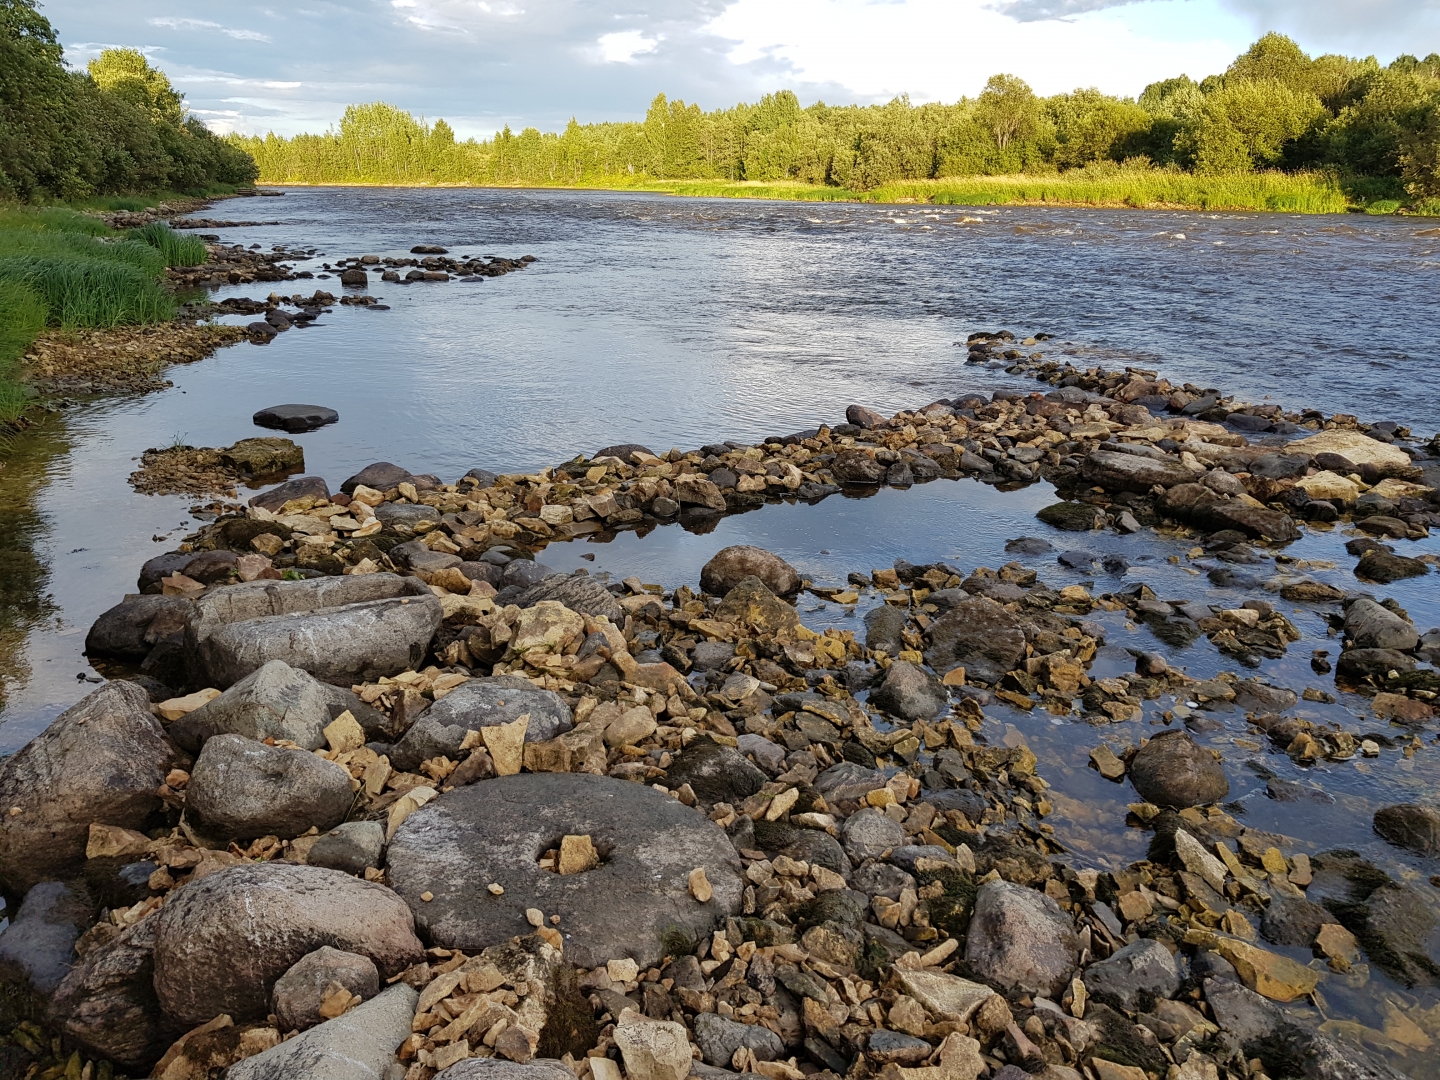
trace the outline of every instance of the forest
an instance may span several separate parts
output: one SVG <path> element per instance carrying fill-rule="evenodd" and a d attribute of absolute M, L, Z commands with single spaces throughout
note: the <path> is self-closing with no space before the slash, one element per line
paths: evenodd
<path fill-rule="evenodd" d="M 198 192 L 253 183 L 257 169 L 248 154 L 215 135 L 200 120 L 187 115 L 182 97 L 174 91 L 164 73 L 151 68 L 142 53 L 132 49 L 107 49 L 82 72 L 66 68 L 56 32 L 32 0 L 0 0 L 0 199 L 25 202 L 86 199 L 93 196 L 164 191 Z"/>
<path fill-rule="evenodd" d="M 381 102 L 348 107 L 337 128 L 318 135 L 231 137 L 232 144 L 252 155 L 265 182 L 424 184 L 629 186 L 649 181 L 706 181 L 793 184 L 866 193 L 890 185 L 965 177 L 1107 175 L 1235 178 L 1247 174 L 1280 174 L 1343 189 L 1362 202 L 1422 202 L 1440 197 L 1440 55 L 1400 57 L 1388 64 L 1336 55 L 1309 56 L 1287 36 L 1266 34 L 1221 73 L 1196 81 L 1185 74 L 1152 84 L 1135 100 L 1085 89 L 1043 98 L 1015 75 L 994 75 L 979 95 L 951 104 L 912 104 L 904 97 L 874 106 L 802 105 L 790 90 L 715 112 L 657 95 L 643 122 L 580 123 L 573 118 L 561 133 L 501 130 L 492 139 L 459 141 L 443 118 L 431 123 Z"/>

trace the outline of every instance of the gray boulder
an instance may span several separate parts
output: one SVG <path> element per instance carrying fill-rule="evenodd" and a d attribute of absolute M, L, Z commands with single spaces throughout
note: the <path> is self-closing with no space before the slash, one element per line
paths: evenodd
<path fill-rule="evenodd" d="M 391 1080 L 398 1048 L 410 1034 L 410 1028 L 419 995 L 417 991 L 401 982 L 338 1017 L 316 1026 L 298 1036 L 231 1066 L 225 1073 L 225 1080 L 294 1080 L 300 1076 L 308 1080 Z"/>
<path fill-rule="evenodd" d="M 894 658 L 905 647 L 901 636 L 907 622 L 905 614 L 898 608 L 888 604 L 884 604 L 871 610 L 865 615 L 864 622 L 866 628 L 865 643 L 866 648 L 872 651 L 883 651 Z"/>
<path fill-rule="evenodd" d="M 1153 1009 L 1156 1000 L 1172 998 L 1180 989 L 1181 977 L 1174 957 L 1164 945 L 1153 939 L 1143 938 L 1122 948 L 1110 957 L 1085 969 L 1084 982 L 1091 996 L 1096 1000 L 1131 1013 Z"/>
<path fill-rule="evenodd" d="M 31 990 L 48 997 L 61 983 L 75 961 L 75 942 L 93 920 L 93 912 L 88 902 L 65 884 L 53 881 L 40 883 L 32 887 L 0 936 L 0 984 Z"/>
<path fill-rule="evenodd" d="M 387 720 L 383 715 L 363 703 L 351 690 L 321 682 L 302 669 L 293 668 L 283 660 L 272 659 L 206 704 L 171 724 L 168 729 L 171 738 L 185 750 L 196 754 L 212 735 L 234 734 L 258 741 L 270 738 L 290 740 L 308 751 L 326 746 L 323 728 L 348 709 L 369 735 L 383 736 Z"/>
<path fill-rule="evenodd" d="M 22 895 L 38 882 L 69 876 L 83 867 L 90 824 L 97 822 L 139 830 L 161 805 L 157 793 L 176 754 L 151 711 L 147 694 L 133 682 L 106 683 L 56 718 L 45 731 L 0 764 L 0 885 L 11 894 Z"/>
<path fill-rule="evenodd" d="M 572 712 L 556 692 L 536 688 L 529 680 L 516 675 L 473 679 L 452 690 L 428 709 L 395 746 L 391 755 L 392 764 L 401 769 L 414 770 L 425 760 L 442 754 L 454 760 L 468 731 L 513 722 L 525 714 L 529 714 L 525 742 L 547 741 L 573 729 Z"/>
<path fill-rule="evenodd" d="M 342 871 L 354 875 L 360 875 L 368 867 L 379 867 L 384 851 L 384 827 L 379 821 L 361 821 L 345 822 L 321 836 L 310 849 L 306 859 L 309 864 Z"/>
<path fill-rule="evenodd" d="M 1026 640 L 1024 628 L 1018 619 L 993 600 L 976 596 L 960 601 L 931 625 L 929 632 L 931 646 L 926 652 L 927 663 L 937 671 L 947 671 L 956 666 L 965 666 L 968 679 L 996 683 L 1024 657 Z"/>
<path fill-rule="evenodd" d="M 389 889 L 325 868 L 271 862 L 236 866 L 216 871 L 176 892 L 153 918 L 158 920 L 154 953 L 154 985 L 164 1012 L 188 1028 L 226 1012 L 238 1022 L 266 1016 L 275 981 L 306 954 L 326 945 L 371 958 L 386 979 L 423 959 L 423 947 L 414 932 L 414 921 L 406 904 Z"/>
<path fill-rule="evenodd" d="M 1418 643 L 1419 635 L 1414 626 L 1376 601 L 1366 598 L 1361 598 L 1352 602 L 1347 608 L 1345 614 L 1345 632 L 1358 649 L 1391 649 L 1404 652 L 1415 648 Z"/>
<path fill-rule="evenodd" d="M 247 505 L 261 508 L 277 513 L 286 502 L 308 497 L 323 501 L 329 501 L 330 493 L 328 486 L 323 478 L 316 476 L 305 476 L 291 479 L 249 499 Z"/>
<path fill-rule="evenodd" d="M 370 957 L 323 946 L 301 958 L 276 981 L 272 994 L 272 1013 L 279 1019 L 281 1031 L 309 1029 L 325 1021 L 319 1012 L 327 990 L 335 982 L 363 1000 L 374 998 L 379 991 L 379 972 Z"/>
<path fill-rule="evenodd" d="M 1071 921 L 1052 898 L 1036 890 L 997 879 L 984 884 L 977 892 L 965 948 L 965 959 L 971 969 L 985 981 L 1010 993 L 1042 994 L 1057 1001 L 1075 969 L 1080 944 Z"/>
<path fill-rule="evenodd" d="M 197 600 L 185 632 L 186 647 L 201 677 L 211 686 L 227 688 L 276 658 L 326 681 L 344 686 L 394 675 L 420 664 L 443 617 L 440 601 L 420 579 L 381 574 L 317 578 L 294 582 L 260 580 L 218 588 Z"/>
<path fill-rule="evenodd" d="M 1194 481 L 1195 476 L 1177 460 L 1161 461 L 1128 453 L 1107 451 L 1096 449 L 1087 456 L 1082 467 L 1082 475 L 1086 481 L 1110 491 L 1124 491 L 1147 493 L 1156 485 L 1168 488 Z"/>
<path fill-rule="evenodd" d="M 357 486 L 365 486 L 382 492 L 395 487 L 400 483 L 413 480 L 413 476 L 408 470 L 389 462 L 376 462 L 367 466 L 354 475 L 346 479 L 341 485 L 341 491 L 351 495 Z"/>
<path fill-rule="evenodd" d="M 740 1023 L 712 1013 L 698 1013 L 694 1021 L 695 1042 L 700 1047 L 706 1064 L 728 1069 L 736 1050 L 743 1047 L 753 1051 L 758 1061 L 774 1061 L 784 1056 L 785 1046 L 780 1037 L 766 1027 Z"/>
<path fill-rule="evenodd" d="M 737 855 L 723 831 L 699 812 L 644 785 L 585 774 L 540 773 L 497 778 L 448 792 L 410 815 L 395 833 L 386 854 L 393 889 L 410 904 L 423 934 L 436 945 L 473 952 L 528 932 L 525 911 L 531 907 L 559 917 L 566 960 L 587 968 L 626 955 L 647 966 L 712 932 L 716 921 L 739 911 L 744 886 Z M 589 872 L 563 875 L 538 868 L 538 855 L 567 835 L 589 835 L 600 854 L 600 865 Z M 695 868 L 703 868 L 714 892 L 703 905 L 690 895 L 688 878 Z M 499 883 L 505 893 L 492 896 L 486 886 Z"/>
<path fill-rule="evenodd" d="M 1411 803 L 1392 805 L 1381 809 L 1375 813 L 1373 822 L 1376 832 L 1389 842 L 1424 856 L 1440 855 L 1440 811 L 1433 807 Z"/>
<path fill-rule="evenodd" d="M 527 608 L 545 600 L 558 601 L 570 610 L 594 617 L 604 617 L 618 625 L 624 625 L 624 612 L 615 596 L 594 578 L 583 574 L 568 575 L 552 575 L 527 588 L 511 601 L 520 607 Z"/>
<path fill-rule="evenodd" d="M 936 677 L 915 664 L 898 660 L 888 666 L 881 686 L 871 696 L 871 704 L 910 723 L 932 719 L 949 706 L 949 694 Z"/>
<path fill-rule="evenodd" d="M 128 595 L 120 603 L 102 613 L 91 627 L 86 637 L 85 655 L 95 657 L 108 657 L 138 661 L 143 659 L 159 641 L 183 631 L 193 603 L 184 597 L 155 595 Z M 185 559 L 193 559 L 193 553 L 185 553 Z"/>
<path fill-rule="evenodd" d="M 1230 787 L 1222 766 L 1209 751 L 1198 745 L 1188 733 L 1183 731 L 1167 731 L 1155 736 L 1135 754 L 1130 763 L 1128 774 L 1138 793 L 1146 800 L 1157 805 L 1179 809 L 1218 802 L 1228 794 Z"/>
<path fill-rule="evenodd" d="M 703 592 L 722 597 L 747 577 L 758 577 L 776 596 L 785 596 L 797 592 L 801 585 L 801 577 L 794 567 L 778 556 L 764 549 L 748 545 L 734 545 L 723 549 L 714 555 L 701 570 L 700 583 Z"/>
<path fill-rule="evenodd" d="M 1278 894 L 1273 896 L 1261 919 L 1260 932 L 1264 939 L 1274 944 L 1291 947 L 1308 947 L 1312 945 L 1321 927 L 1337 920 L 1323 906 L 1302 897 L 1289 898 Z"/>
<path fill-rule="evenodd" d="M 457 1063 L 444 1071 L 445 1080 L 573 1080 L 574 1074 L 562 1062 L 552 1059 L 536 1059 L 523 1064 L 496 1057 L 483 1058 L 468 1058 Z"/>
<path fill-rule="evenodd" d="M 678 754 L 667 770 L 667 785 L 673 789 L 688 783 L 700 801 L 706 805 L 721 802 L 737 804 L 759 791 L 767 781 L 766 775 L 742 755 L 739 749 L 716 743 L 706 735 L 695 739 Z"/>
<path fill-rule="evenodd" d="M 865 808 L 846 818 L 842 831 L 842 844 L 848 857 L 857 864 L 867 859 L 881 858 L 885 851 L 902 846 L 907 842 L 902 825 L 873 808 Z"/>
<path fill-rule="evenodd" d="M 274 747 L 237 735 L 218 735 L 206 742 L 193 769 L 186 796 L 186 814 L 201 831 L 219 840 L 250 839 L 271 834 L 289 840 L 313 828 L 328 830 L 343 821 L 354 801 L 350 773 L 344 767 L 306 751 Z"/>

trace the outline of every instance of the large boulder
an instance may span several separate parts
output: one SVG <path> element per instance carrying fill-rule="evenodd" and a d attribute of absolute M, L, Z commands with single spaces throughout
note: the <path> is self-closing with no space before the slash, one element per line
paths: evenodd
<path fill-rule="evenodd" d="M 308 497 L 324 503 L 330 499 L 330 491 L 324 479 L 317 476 L 305 476 L 291 479 L 249 499 L 247 505 L 262 508 L 273 513 L 279 511 L 286 502 Z"/>
<path fill-rule="evenodd" d="M 699 812 L 646 786 L 586 774 L 546 773 L 497 778 L 449 792 L 409 816 L 395 833 L 386 855 L 393 887 L 413 908 L 420 932 L 434 945 L 474 952 L 527 931 L 526 909 L 559 916 L 566 960 L 587 968 L 627 955 L 647 967 L 666 955 L 677 955 L 711 932 L 716 921 L 739 911 L 744 885 L 736 852 L 724 832 Z M 539 867 L 538 858 L 568 835 L 588 835 L 600 858 L 599 866 L 587 872 L 562 875 Z M 689 875 L 703 868 L 714 894 L 703 904 L 690 894 Z M 501 896 L 487 890 L 491 883 L 503 887 Z"/>
<path fill-rule="evenodd" d="M 215 839 L 227 841 L 273 835 L 286 840 L 301 835 L 313 827 L 325 832 L 344 820 L 354 800 L 350 772 L 338 764 L 302 750 L 269 746 L 240 735 L 217 735 L 206 742 L 194 766 L 186 796 L 186 813 L 198 830 Z"/>
<path fill-rule="evenodd" d="M 69 876 L 83 866 L 90 824 L 99 823 L 139 829 L 161 805 L 157 793 L 176 755 L 151 709 L 146 692 L 132 682 L 107 683 L 58 716 L 46 730 L 11 757 L 0 761 L 0 886 L 12 894 L 23 894 L 37 882 Z"/>
<path fill-rule="evenodd" d="M 1338 455 L 1357 466 L 1369 464 L 1404 471 L 1414 468 L 1409 456 L 1397 446 L 1380 442 L 1358 431 L 1332 430 L 1318 433 L 1291 443 L 1285 448 L 1292 454 L 1303 454 L 1313 457 L 1326 453 Z"/>
<path fill-rule="evenodd" d="M 420 664 L 443 617 L 440 601 L 421 580 L 382 573 L 318 578 L 295 582 L 260 580 L 219 588 L 198 599 L 185 631 L 186 646 L 201 678 L 208 685 L 227 688 L 271 660 L 280 659 L 327 682 L 344 686 L 394 675 Z"/>
<path fill-rule="evenodd" d="M 736 1051 L 743 1048 L 753 1051 L 758 1061 L 774 1061 L 784 1056 L 785 1045 L 780 1036 L 762 1025 L 748 1025 L 711 1013 L 700 1013 L 694 1018 L 695 1043 L 700 1047 L 705 1062 L 713 1067 L 728 1068 Z"/>
<path fill-rule="evenodd" d="M 573 729 L 573 716 L 568 706 L 555 692 L 538 688 L 521 676 L 498 676 L 473 679 L 453 689 L 425 711 L 393 749 L 391 756 L 392 764 L 401 769 L 414 770 L 425 760 L 441 755 L 456 759 L 468 731 L 515 722 L 522 715 L 529 715 L 525 733 L 525 742 L 545 742 Z"/>
<path fill-rule="evenodd" d="M 156 595 L 129 595 L 120 603 L 102 613 L 91 627 L 86 637 L 85 654 L 92 657 L 110 657 L 137 661 L 142 660 L 162 640 L 183 631 L 193 603 L 184 597 Z M 185 553 L 186 560 L 194 559 L 193 553 Z"/>
<path fill-rule="evenodd" d="M 168 732 L 175 743 L 191 753 L 198 753 L 207 740 L 216 735 L 235 734 L 258 742 L 268 738 L 288 740 L 307 750 L 321 749 L 327 744 L 323 729 L 344 711 L 350 711 L 370 735 L 383 736 L 387 718 L 365 704 L 350 690 L 321 682 L 307 672 L 278 659 L 268 661 L 209 702 L 169 725 Z"/>
<path fill-rule="evenodd" d="M 700 578 L 702 591 L 722 597 L 747 577 L 757 577 L 777 596 L 789 595 L 798 591 L 801 584 L 799 573 L 787 562 L 778 556 L 761 548 L 748 545 L 733 545 L 720 550 L 702 568 Z"/>
<path fill-rule="evenodd" d="M 1282 512 L 1249 504 L 1236 499 L 1223 499 L 1203 504 L 1191 516 L 1192 521 L 1212 531 L 1237 530 L 1253 538 L 1263 538 L 1283 544 L 1300 538 L 1300 531 L 1293 518 Z"/>
<path fill-rule="evenodd" d="M 887 471 L 887 467 L 862 450 L 847 447 L 837 452 L 831 464 L 831 470 L 837 482 L 843 484 L 879 484 L 884 481 Z"/>
<path fill-rule="evenodd" d="M 1154 939 L 1142 938 L 1117 951 L 1108 958 L 1085 969 L 1084 982 L 1091 996 L 1102 1003 L 1130 1012 L 1150 1011 L 1157 1000 L 1172 998 L 1180 989 L 1181 979 L 1175 956 L 1162 944 Z"/>
<path fill-rule="evenodd" d="M 1376 811 L 1373 820 L 1374 828 L 1386 841 L 1424 856 L 1440 855 L 1440 811 L 1431 806 L 1409 803 L 1388 806 Z"/>
<path fill-rule="evenodd" d="M 876 707 L 909 723 L 932 719 L 949 706 L 949 694 L 936 677 L 915 664 L 897 660 L 886 669 L 885 677 L 880 687 L 872 693 L 870 701 Z"/>
<path fill-rule="evenodd" d="M 1156 485 L 1167 488 L 1194 481 L 1195 475 L 1177 461 L 1163 461 L 1128 453 L 1096 449 L 1087 456 L 1081 469 L 1084 479 L 1109 491 L 1124 491 L 1147 493 Z"/>
<path fill-rule="evenodd" d="M 623 625 L 625 615 L 615 596 L 593 577 L 583 574 L 551 575 L 528 587 L 510 601 L 522 608 L 529 608 L 543 601 L 555 601 L 572 611 L 595 617 L 604 617 L 618 625 Z"/>
<path fill-rule="evenodd" d="M 185 1028 L 162 1014 L 154 985 L 153 949 L 160 918 L 153 914 L 126 928 L 117 938 L 94 947 L 68 972 L 51 1000 L 48 1017 L 54 1028 L 89 1052 L 114 1061 L 137 1074 L 145 1073 Z"/>
<path fill-rule="evenodd" d="M 1129 765 L 1129 776 L 1137 791 L 1144 799 L 1157 805 L 1179 809 L 1218 802 L 1229 793 L 1230 786 L 1221 765 L 1209 751 L 1198 745 L 1188 733 L 1183 731 L 1167 731 L 1156 736 L 1138 750 Z"/>
<path fill-rule="evenodd" d="M 376 1080 L 389 1080 L 393 1077 L 397 1051 L 408 1036 L 419 996 L 416 990 L 400 982 L 353 1009 L 276 1046 L 232 1065 L 225 1074 L 226 1080 Z M 454 1074 L 458 1066 L 446 1071 L 447 1076 Z"/>
<path fill-rule="evenodd" d="M 1417 630 L 1413 625 L 1376 601 L 1362 597 L 1351 602 L 1345 613 L 1345 632 L 1358 649 L 1387 649 L 1405 651 L 1415 648 L 1419 639 Z"/>
<path fill-rule="evenodd" d="M 346 479 L 341 485 L 341 491 L 347 494 L 352 494 L 357 486 L 364 486 L 381 491 L 397 487 L 399 483 L 413 481 L 413 476 L 408 470 L 388 462 L 377 462 L 367 466 L 354 475 Z"/>
<path fill-rule="evenodd" d="M 94 913 L 88 901 L 64 883 L 51 881 L 38 884 L 31 889 L 0 935 L 0 985 L 28 989 L 48 997 L 59 986 L 75 961 L 75 942 L 92 921 Z"/>
<path fill-rule="evenodd" d="M 172 894 L 158 914 L 154 952 L 154 984 L 161 1006 L 169 1016 L 189 1027 L 226 1012 L 238 1022 L 267 1015 L 274 982 L 302 957 L 324 945 L 369 957 L 386 979 L 423 959 L 423 947 L 414 934 L 414 920 L 407 905 L 389 889 L 329 869 L 272 862 L 237 866 L 216 871 Z"/>
<path fill-rule="evenodd" d="M 691 741 L 674 759 L 667 770 L 667 785 L 674 790 L 688 783 L 698 799 L 707 805 L 722 802 L 738 804 L 761 789 L 768 779 L 763 771 L 744 757 L 738 749 L 715 742 L 709 736 L 700 736 Z"/>
<path fill-rule="evenodd" d="M 758 634 L 771 634 L 792 631 L 801 623 L 794 607 L 778 597 L 758 577 L 746 577 L 730 589 L 717 607 L 715 613 L 716 620 L 744 627 Z"/>
<path fill-rule="evenodd" d="M 1075 970 L 1080 945 L 1071 920 L 1051 897 L 1036 890 L 1001 880 L 992 880 L 977 890 L 965 948 L 966 964 L 982 978 L 1009 993 L 1041 994 L 1057 1001 Z"/>
<path fill-rule="evenodd" d="M 988 598 L 975 596 L 960 601 L 932 623 L 929 630 L 931 644 L 925 655 L 928 663 L 937 671 L 947 671 L 956 666 L 965 666 L 967 679 L 996 684 L 1022 660 L 1025 654 L 1026 636 L 1021 622 L 1000 604 Z"/>

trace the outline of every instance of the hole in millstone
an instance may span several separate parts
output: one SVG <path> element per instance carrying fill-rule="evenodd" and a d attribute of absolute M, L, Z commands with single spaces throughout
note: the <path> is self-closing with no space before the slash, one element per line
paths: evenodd
<path fill-rule="evenodd" d="M 545 843 L 544 849 L 538 857 L 539 868 L 544 871 L 565 875 L 584 873 L 598 868 L 608 862 L 615 848 L 614 844 L 594 837 L 588 834 L 568 834 Z"/>

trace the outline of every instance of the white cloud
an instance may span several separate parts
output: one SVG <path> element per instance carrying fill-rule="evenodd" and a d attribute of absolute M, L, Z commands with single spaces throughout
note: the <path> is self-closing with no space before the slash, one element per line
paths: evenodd
<path fill-rule="evenodd" d="M 158 17 L 147 20 L 150 25 L 176 30 L 187 29 L 209 29 L 218 30 L 223 34 L 234 39 L 270 43 L 271 37 L 255 30 L 231 28 L 212 21 L 192 18 L 168 17 Z"/>
<path fill-rule="evenodd" d="M 647 37 L 642 30 L 626 30 L 603 35 L 596 41 L 596 49 L 601 61 L 607 63 L 633 63 L 638 56 L 653 52 L 659 44 L 659 38 Z"/>

